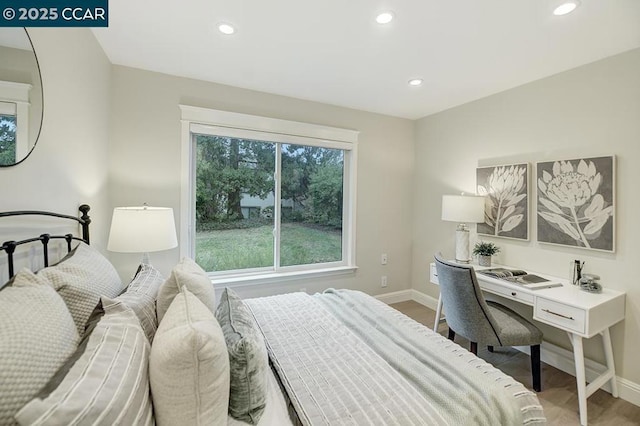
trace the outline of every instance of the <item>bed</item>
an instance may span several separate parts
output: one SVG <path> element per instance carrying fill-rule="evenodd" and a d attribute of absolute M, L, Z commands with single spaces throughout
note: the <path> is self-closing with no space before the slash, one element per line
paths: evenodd
<path fill-rule="evenodd" d="M 33 211 L 0 213 L 0 217 L 46 216 L 75 221 L 71 228 L 83 228 L 80 236 L 45 234 L 2 244 L 10 280 L 0 288 L 0 391 L 0 424 L 96 424 L 371 425 L 542 424 L 546 420 L 535 393 L 464 349 L 365 293 L 331 288 L 320 294 L 295 293 L 244 300 L 228 288 L 218 298 L 206 274 L 192 260 L 184 258 L 165 279 L 152 265 L 142 264 L 131 283 L 122 283 L 112 265 L 89 244 L 89 207 L 82 205 L 80 217 Z M 37 274 L 16 267 L 14 257 L 22 253 L 42 255 L 42 261 L 22 262 L 43 267 Z M 54 241 L 63 247 L 59 263 L 48 259 Z M 36 249 L 20 249 L 35 243 Z"/>

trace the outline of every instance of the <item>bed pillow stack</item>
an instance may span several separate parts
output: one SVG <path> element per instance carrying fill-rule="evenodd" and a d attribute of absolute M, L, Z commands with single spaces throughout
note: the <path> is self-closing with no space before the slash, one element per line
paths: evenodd
<path fill-rule="evenodd" d="M 151 350 L 149 373 L 156 420 L 158 425 L 195 424 L 226 425 L 229 400 L 229 362 L 223 333 L 213 314 L 215 303 L 214 288 L 205 272 L 192 259 L 184 258 L 173 270 L 169 278 L 160 289 L 157 303 L 160 322 Z"/>
<path fill-rule="evenodd" d="M 105 425 L 120 424 L 153 425 L 153 411 L 149 393 L 148 367 L 150 346 L 134 312 L 121 302 L 103 298 L 89 321 L 86 334 L 75 352 L 36 397 L 19 411 L 16 418 L 21 425 L 101 424 Z"/>
<path fill-rule="evenodd" d="M 21 271 L 0 293 L 0 375 L 0 424 L 36 424 L 47 425 L 70 424 L 77 421 L 83 424 L 153 424 L 153 409 L 150 394 L 148 368 L 151 341 L 157 327 L 155 301 L 158 290 L 164 279 L 151 265 L 142 265 L 126 291 L 115 269 L 104 256 L 84 243 L 80 244 L 58 264 L 45 268 L 35 275 L 27 270 Z"/>

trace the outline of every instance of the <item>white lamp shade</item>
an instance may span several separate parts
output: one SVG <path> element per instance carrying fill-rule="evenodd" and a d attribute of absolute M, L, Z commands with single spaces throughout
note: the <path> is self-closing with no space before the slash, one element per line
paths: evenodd
<path fill-rule="evenodd" d="M 478 196 L 448 195 L 444 195 L 442 198 L 442 220 L 463 223 L 480 223 L 484 222 L 484 211 L 485 201 L 484 197 Z"/>
<path fill-rule="evenodd" d="M 111 251 L 130 253 L 145 253 L 170 249 L 177 246 L 177 239 L 173 212 L 172 208 L 142 206 L 144 207 L 119 207 L 114 209 L 107 249 Z"/>

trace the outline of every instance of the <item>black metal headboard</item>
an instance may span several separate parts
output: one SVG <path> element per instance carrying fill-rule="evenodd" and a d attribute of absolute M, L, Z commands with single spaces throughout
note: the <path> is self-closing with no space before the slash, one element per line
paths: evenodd
<path fill-rule="evenodd" d="M 73 220 L 79 223 L 82 228 L 82 238 L 76 237 L 72 234 L 58 235 L 42 234 L 39 236 L 18 241 L 6 241 L 0 247 L 0 251 L 6 252 L 8 257 L 8 265 L 9 279 L 14 275 L 14 253 L 17 247 L 24 244 L 40 241 L 43 245 L 44 267 L 49 266 L 48 245 L 49 241 L 53 239 L 63 239 L 67 241 L 67 250 L 71 252 L 71 244 L 73 240 L 83 241 L 89 244 L 89 226 L 91 220 L 88 214 L 91 206 L 84 204 L 78 207 L 82 215 L 78 217 L 57 213 L 42 211 L 18 211 L 0 212 L 0 218 L 4 217 L 36 215 L 37 216 L 50 216 L 65 219 Z"/>

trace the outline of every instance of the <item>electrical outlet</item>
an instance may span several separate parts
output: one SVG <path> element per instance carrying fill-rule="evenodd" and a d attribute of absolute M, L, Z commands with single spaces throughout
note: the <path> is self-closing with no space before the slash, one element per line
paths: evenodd
<path fill-rule="evenodd" d="M 387 276 L 382 276 L 381 279 L 381 286 L 382 288 L 386 288 L 387 286 Z"/>
<path fill-rule="evenodd" d="M 388 261 L 388 258 L 386 253 L 382 253 L 384 254 L 381 254 L 381 263 L 382 265 L 386 265 Z"/>

